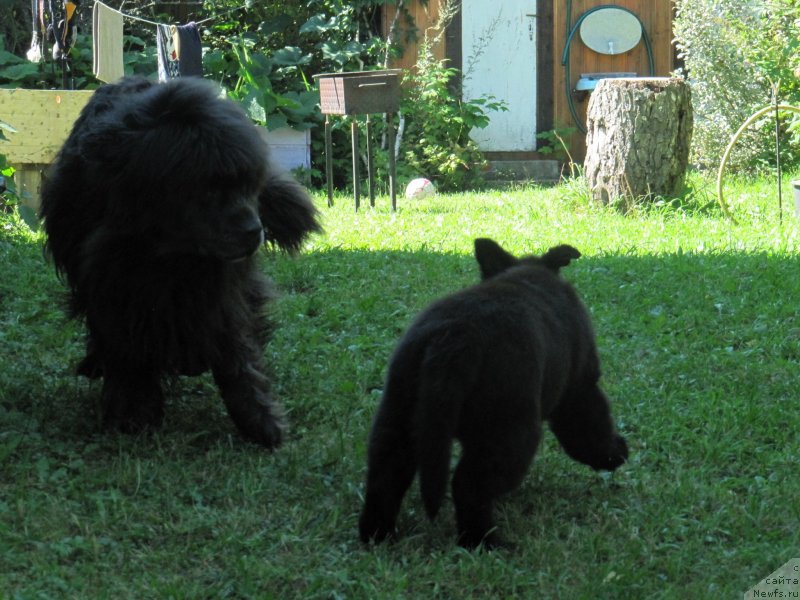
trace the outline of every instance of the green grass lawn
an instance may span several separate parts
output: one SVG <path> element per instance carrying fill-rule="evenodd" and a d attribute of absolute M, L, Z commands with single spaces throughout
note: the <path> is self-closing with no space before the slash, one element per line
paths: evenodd
<path fill-rule="evenodd" d="M 792 215 L 789 187 L 785 186 L 783 223 L 779 223 L 773 182 L 733 182 L 725 192 L 739 223 L 727 222 L 713 201 L 712 185 L 696 177 L 688 198 L 622 213 L 589 205 L 574 183 L 548 189 L 529 187 L 441 196 L 413 203 L 400 197 L 398 213 L 390 213 L 387 197 L 355 214 L 351 197 L 339 196 L 333 209 L 317 196 L 326 229 L 296 258 L 266 253 L 261 263 L 283 291 L 274 311 L 280 328 L 265 351 L 292 425 L 288 442 L 273 454 L 239 439 L 209 377 L 181 379 L 171 390 L 164 427 L 156 434 L 136 437 L 100 432 L 95 409 L 101 387 L 71 374 L 82 350 L 82 327 L 66 321 L 61 310 L 63 288 L 42 256 L 41 239 L 12 216 L 0 216 L 0 598 L 735 598 L 800 552 L 800 220 Z M 400 517 L 401 539 L 395 544 L 364 548 L 358 541 L 356 523 L 362 500 L 366 438 L 392 348 L 413 315 L 433 299 L 478 280 L 471 240 L 493 237 L 513 253 L 540 252 L 557 243 L 574 244 L 585 256 L 564 270 L 592 312 L 613 412 L 631 448 L 631 460 L 612 475 L 597 474 L 565 457 L 549 431 L 524 484 L 497 507 L 498 524 L 515 549 L 471 554 L 457 548 L 450 501 L 434 524 L 427 522 L 415 486 L 406 498 Z"/>

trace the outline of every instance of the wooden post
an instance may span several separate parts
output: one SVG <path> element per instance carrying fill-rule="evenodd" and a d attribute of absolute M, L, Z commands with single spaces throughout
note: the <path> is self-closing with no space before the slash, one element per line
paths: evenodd
<path fill-rule="evenodd" d="M 375 206 L 375 195 L 374 172 L 374 166 L 372 152 L 371 126 L 370 115 L 366 114 L 366 156 L 368 180 L 368 191 L 371 208 Z"/>
<path fill-rule="evenodd" d="M 325 159 L 325 165 L 327 188 L 327 203 L 328 207 L 333 207 L 333 192 L 332 169 L 332 135 L 330 117 L 326 114 L 325 118 L 324 129 Z"/>
<path fill-rule="evenodd" d="M 392 212 L 396 211 L 397 204 L 396 201 L 396 163 L 395 148 L 396 138 L 393 119 L 393 115 L 389 112 L 386 119 L 388 134 L 388 139 L 387 143 L 388 149 L 389 180 L 389 184 Z"/>
<path fill-rule="evenodd" d="M 654 78 L 625 78 L 600 80 L 591 95 L 587 113 L 587 153 L 584 165 L 585 173 L 593 199 L 604 204 L 622 199 L 629 203 L 658 196 L 669 198 L 677 196 L 682 192 L 688 159 L 693 123 L 690 87 L 682 78 Z"/>
<path fill-rule="evenodd" d="M 359 157 L 358 151 L 359 149 L 359 135 L 357 118 L 353 115 L 351 125 L 352 162 L 353 182 L 355 206 L 356 212 L 360 206 L 360 180 Z"/>

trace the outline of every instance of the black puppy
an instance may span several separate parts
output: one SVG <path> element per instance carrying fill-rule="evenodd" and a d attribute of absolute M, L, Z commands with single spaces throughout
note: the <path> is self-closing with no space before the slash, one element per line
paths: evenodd
<path fill-rule="evenodd" d="M 461 443 L 461 457 L 453 477 L 452 486 L 460 545 L 471 548 L 483 544 L 487 549 L 502 543 L 493 526 L 492 511 L 495 498 L 519 486 L 539 445 L 542 420 L 546 420 L 569 456 L 595 469 L 614 470 L 628 458 L 627 443 L 615 430 L 606 396 L 598 386 L 600 369 L 590 317 L 571 285 L 558 276 L 559 270 L 581 254 L 567 244 L 553 248 L 541 257 L 515 258 L 490 239 L 475 240 L 475 255 L 481 270 L 482 282 L 432 304 L 416 318 L 393 354 L 383 395 L 369 438 L 366 498 L 359 525 L 361 539 L 380 541 L 393 534 L 401 500 L 419 469 L 421 493 L 428 516 L 434 519 L 446 493 L 453 438 Z"/>
<path fill-rule="evenodd" d="M 302 186 L 273 167 L 260 132 L 234 102 L 220 98 L 218 88 L 198 78 L 183 78 L 160 84 L 136 77 L 99 88 L 81 113 L 44 183 L 40 213 L 48 237 L 46 247 L 70 288 L 70 316 L 85 319 L 88 330 L 87 354 L 77 371 L 89 377 L 103 377 L 102 409 L 105 425 L 132 432 L 160 424 L 163 414 L 162 380 L 181 374 L 198 374 L 210 368 L 232 419 L 245 436 L 270 448 L 280 443 L 284 421 L 264 372 L 262 354 L 268 331 L 262 308 L 272 295 L 269 282 L 260 272 L 254 254 L 264 240 L 294 252 L 309 233 L 320 230 L 314 206 Z"/>

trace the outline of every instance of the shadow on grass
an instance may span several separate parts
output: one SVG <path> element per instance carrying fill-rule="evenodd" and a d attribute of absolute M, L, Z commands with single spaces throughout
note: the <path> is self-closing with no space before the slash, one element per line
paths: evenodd
<path fill-rule="evenodd" d="M 666 380 L 685 378 L 712 359 L 733 372 L 717 371 L 718 386 L 706 378 L 705 383 L 712 390 L 730 387 L 726 382 L 757 363 L 765 370 L 784 369 L 784 362 L 800 360 L 800 310 L 794 300 L 800 297 L 798 258 L 765 254 L 708 253 L 649 256 L 585 256 L 562 272 L 575 285 L 592 313 L 609 380 L 630 381 L 630 393 L 619 383 L 613 384 L 633 401 L 641 384 L 632 374 L 638 370 Z M 478 281 L 478 270 L 472 256 L 425 251 L 356 251 L 332 248 L 311 252 L 293 259 L 269 253 L 263 261 L 264 270 L 276 281 L 282 294 L 272 312 L 279 328 L 267 351 L 284 402 L 302 418 L 304 427 L 315 427 L 314 407 L 347 392 L 349 407 L 372 400 L 372 391 L 381 388 L 386 359 L 412 317 L 434 299 Z M 71 373 L 82 352 L 82 325 L 67 322 L 59 308 L 64 290 L 43 258 L 38 244 L 14 245 L 12 262 L 4 261 L 0 300 L 3 327 L 0 360 L 6 367 L 2 376 L 2 408 L 26 412 L 52 435 L 87 434 L 84 418 L 92 422 L 98 387 L 77 382 Z M 192 412 L 191 398 L 216 393 L 209 381 L 177 385 L 181 412 Z M 199 419 L 211 412 L 217 422 L 220 412 L 205 407 Z M 170 426 L 180 430 L 180 421 L 169 417 Z"/>

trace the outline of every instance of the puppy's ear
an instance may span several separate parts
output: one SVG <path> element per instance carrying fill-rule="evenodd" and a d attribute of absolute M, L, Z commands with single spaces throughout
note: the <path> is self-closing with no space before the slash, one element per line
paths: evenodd
<path fill-rule="evenodd" d="M 560 268 L 569 265 L 571 260 L 579 258 L 581 254 L 578 250 L 571 246 L 567 245 L 560 245 L 550 249 L 543 255 L 541 259 L 545 266 L 554 271 L 558 272 Z"/>
<path fill-rule="evenodd" d="M 475 257 L 479 265 L 482 279 L 487 279 L 500 273 L 515 265 L 519 262 L 517 258 L 507 252 L 491 239 L 485 238 L 479 238 L 474 241 Z"/>

